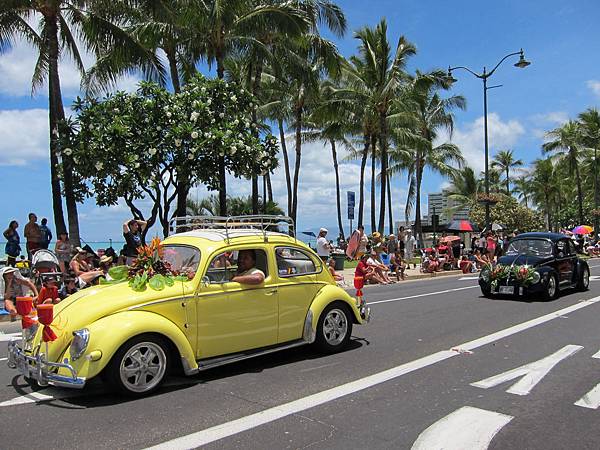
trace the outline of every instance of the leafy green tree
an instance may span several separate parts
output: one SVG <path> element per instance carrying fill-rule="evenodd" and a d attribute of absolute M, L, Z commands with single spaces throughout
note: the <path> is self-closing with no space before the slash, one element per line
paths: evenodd
<path fill-rule="evenodd" d="M 600 173 L 600 165 L 598 161 L 598 157 L 600 152 L 600 112 L 595 108 L 588 108 L 587 110 L 579 114 L 578 118 L 581 128 L 582 142 L 585 147 L 589 149 L 591 159 L 588 172 L 593 180 L 594 193 L 593 208 L 595 212 L 593 219 L 595 233 L 598 233 L 600 226 L 600 183 L 599 179 Z"/>
<path fill-rule="evenodd" d="M 546 219 L 546 227 L 549 231 L 552 227 L 552 213 L 555 203 L 557 191 L 558 191 L 556 182 L 555 169 L 550 158 L 534 160 L 530 183 L 531 189 L 531 197 L 534 203 L 541 207 L 545 213 Z"/>
<path fill-rule="evenodd" d="M 69 226 L 70 241 L 78 244 L 80 240 L 76 197 L 70 156 L 65 155 L 59 157 L 58 148 L 65 118 L 59 71 L 61 56 L 66 53 L 71 57 L 80 73 L 84 74 L 84 67 L 75 36 L 81 36 L 91 50 L 97 34 L 103 30 L 102 22 L 93 14 L 86 10 L 91 1 L 76 0 L 72 1 L 62 0 L 8 0 L 0 3 L 0 54 L 7 50 L 19 39 L 26 41 L 35 48 L 38 56 L 32 79 L 32 92 L 38 91 L 46 81 L 48 86 L 50 145 L 50 162 L 51 184 L 54 218 L 57 234 L 66 230 L 63 212 L 60 180 L 62 179 Z M 37 31 L 32 23 L 38 23 Z M 63 170 L 59 171 L 61 165 Z"/>
<path fill-rule="evenodd" d="M 451 136 L 454 124 L 453 109 L 465 109 L 465 99 L 461 96 L 441 97 L 438 91 L 450 88 L 444 71 L 435 71 L 423 74 L 418 72 L 403 96 L 397 103 L 398 112 L 390 118 L 398 125 L 394 132 L 395 148 L 391 155 L 392 165 L 390 170 L 393 174 L 407 169 L 409 182 L 408 198 L 405 213 L 407 221 L 415 205 L 415 232 L 423 243 L 421 220 L 421 187 L 425 168 L 449 177 L 455 169 L 454 165 L 460 166 L 465 162 L 459 149 L 456 145 L 449 143 L 436 144 L 441 131 L 445 131 Z"/>
<path fill-rule="evenodd" d="M 532 231 L 542 230 L 544 226 L 543 218 L 540 214 L 519 204 L 517 200 L 513 197 L 502 194 L 493 194 L 499 200 L 490 210 L 490 219 L 492 223 L 499 223 L 505 226 L 507 230 Z M 474 202 L 470 212 L 471 219 L 481 228 L 485 227 L 485 206 Z"/>
<path fill-rule="evenodd" d="M 476 198 L 481 189 L 481 182 L 476 178 L 474 170 L 470 166 L 466 166 L 460 169 L 452 171 L 450 175 L 451 184 L 449 188 L 449 197 L 458 203 L 459 207 L 470 205 Z"/>
<path fill-rule="evenodd" d="M 393 101 L 397 97 L 402 81 L 407 79 L 405 69 L 408 59 L 416 53 L 416 47 L 402 35 L 392 50 L 387 35 L 387 24 L 384 18 L 376 27 L 365 27 L 355 32 L 355 38 L 359 39 L 359 53 L 355 61 L 360 68 L 370 92 L 371 99 L 367 105 L 372 105 L 377 118 L 378 134 L 378 139 L 380 146 L 381 179 L 380 190 L 380 202 L 378 231 L 382 234 L 385 221 L 387 185 L 388 175 L 388 119 Z"/>
<path fill-rule="evenodd" d="M 531 180 L 530 177 L 530 173 L 526 173 L 518 176 L 513 180 L 514 186 L 514 191 L 517 195 L 517 198 L 522 201 L 525 207 L 528 207 L 530 202 L 529 201 L 531 194 L 531 188 L 530 184 Z"/>
<path fill-rule="evenodd" d="M 506 191 L 506 195 L 511 195 L 510 184 L 510 171 L 514 168 L 523 166 L 523 161 L 520 159 L 515 159 L 513 150 L 500 150 L 494 157 L 491 164 L 492 167 L 497 168 L 505 174 Z"/>
<path fill-rule="evenodd" d="M 582 182 L 580 172 L 580 164 L 582 157 L 581 131 L 580 126 L 577 122 L 571 120 L 559 127 L 548 132 L 547 136 L 550 140 L 542 146 L 543 153 L 551 154 L 555 159 L 566 164 L 570 175 L 575 176 L 580 224 L 583 224 L 583 195 Z"/>
<path fill-rule="evenodd" d="M 187 205 L 187 210 L 188 214 L 197 216 L 208 215 L 218 216 L 220 210 L 219 201 L 219 197 L 215 195 L 210 195 L 197 202 L 188 198 Z M 246 215 L 253 214 L 252 198 L 250 197 L 227 197 L 227 207 L 230 215 Z M 276 202 L 268 201 L 265 206 L 264 200 L 260 197 L 259 202 L 259 209 L 269 215 L 284 215 L 283 211 Z"/>
<path fill-rule="evenodd" d="M 182 171 L 191 175 L 190 183 L 202 183 L 212 190 L 219 188 L 219 163 L 224 160 L 228 171 L 237 176 L 248 177 L 258 166 L 263 174 L 276 168 L 277 141 L 272 135 L 266 135 L 262 141 L 255 137 L 250 119 L 255 99 L 249 93 L 230 83 L 197 76 L 184 85 L 179 94 L 172 94 L 157 84 L 146 82 L 140 83 L 140 88 L 136 94 L 117 93 L 101 101 L 92 100 L 80 101 L 75 105 L 78 117 L 71 153 L 80 177 L 87 181 L 88 195 L 94 195 L 99 206 L 114 205 L 122 198 L 127 204 L 136 218 L 144 214 L 135 202 L 145 196 L 151 199 L 153 205 L 148 221 L 150 227 L 157 219 L 167 235 L 172 203 L 175 199 L 177 178 Z"/>

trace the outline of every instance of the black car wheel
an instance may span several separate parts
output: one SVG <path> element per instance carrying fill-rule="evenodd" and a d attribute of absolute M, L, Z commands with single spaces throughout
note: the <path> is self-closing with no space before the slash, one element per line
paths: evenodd
<path fill-rule="evenodd" d="M 491 288 L 490 286 L 481 286 L 481 291 L 483 296 L 487 298 L 488 298 L 492 297 L 492 293 Z"/>
<path fill-rule="evenodd" d="M 548 278 L 545 285 L 545 290 L 543 296 L 545 300 L 553 300 L 559 297 L 558 278 L 555 273 L 549 273 Z"/>
<path fill-rule="evenodd" d="M 585 291 L 589 288 L 590 272 L 588 267 L 587 266 L 582 268 L 582 270 L 576 285 L 577 290 L 581 291 Z"/>

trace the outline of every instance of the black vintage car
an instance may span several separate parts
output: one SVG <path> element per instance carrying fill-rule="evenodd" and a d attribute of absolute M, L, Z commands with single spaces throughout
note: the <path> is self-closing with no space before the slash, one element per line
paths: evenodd
<path fill-rule="evenodd" d="M 520 296 L 540 295 L 545 299 L 549 300 L 557 298 L 561 290 L 573 288 L 583 291 L 588 289 L 590 273 L 588 264 L 577 256 L 574 245 L 570 238 L 562 234 L 535 232 L 520 234 L 511 240 L 505 256 L 499 258 L 497 265 L 485 267 L 481 272 L 479 278 L 479 285 L 484 296 L 489 297 L 494 294 Z"/>

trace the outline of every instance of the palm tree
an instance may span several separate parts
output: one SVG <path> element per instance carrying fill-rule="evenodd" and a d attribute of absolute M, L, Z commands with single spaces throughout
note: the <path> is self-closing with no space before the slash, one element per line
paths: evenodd
<path fill-rule="evenodd" d="M 600 164 L 598 164 L 598 152 L 600 149 L 600 112 L 595 108 L 590 108 L 579 115 L 578 119 L 581 127 L 583 144 L 593 152 L 592 163 L 590 168 L 593 174 L 594 186 L 594 209 L 597 211 L 600 207 L 600 187 L 598 178 L 600 170 Z M 600 227 L 597 214 L 594 218 L 594 225 L 595 233 L 598 233 Z"/>
<path fill-rule="evenodd" d="M 510 186 L 510 170 L 516 167 L 519 167 L 523 165 L 523 161 L 520 159 L 515 159 L 513 154 L 513 150 L 502 150 L 497 153 L 494 157 L 491 164 L 492 167 L 497 168 L 501 171 L 505 173 L 506 193 L 507 197 L 511 195 Z"/>
<path fill-rule="evenodd" d="M 60 153 L 62 131 L 66 132 L 65 117 L 59 72 L 59 63 L 63 53 L 69 54 L 80 73 L 84 74 L 84 65 L 74 36 L 79 35 L 92 51 L 98 35 L 104 32 L 104 21 L 85 9 L 92 3 L 88 1 L 44 0 L 35 1 L 25 0 L 13 0 L 0 3 L 0 53 L 6 51 L 18 39 L 23 39 L 35 47 L 38 56 L 32 79 L 32 92 L 37 91 L 47 80 L 48 86 L 50 145 L 50 160 L 51 184 L 54 219 L 57 233 L 66 231 L 62 205 L 60 179 L 62 178 L 69 225 L 70 242 L 80 243 L 76 196 L 72 171 L 72 162 L 68 154 Z M 39 32 L 30 23 L 39 18 Z M 59 164 L 62 163 L 62 173 L 59 175 Z"/>
<path fill-rule="evenodd" d="M 398 112 L 389 118 L 400 126 L 393 130 L 396 147 L 391 155 L 392 163 L 390 173 L 396 173 L 407 169 L 409 181 L 408 197 L 405 212 L 407 221 L 415 205 L 415 230 L 421 243 L 423 239 L 421 221 L 421 186 L 425 167 L 448 177 L 454 170 L 452 164 L 462 165 L 464 160 L 458 147 L 450 143 L 434 144 L 441 131 L 446 130 L 451 137 L 454 124 L 453 109 L 465 109 L 466 102 L 462 96 L 440 97 L 438 90 L 450 88 L 444 71 L 435 71 L 423 74 L 419 71 L 402 97 L 397 103 Z"/>
<path fill-rule="evenodd" d="M 583 215 L 583 193 L 580 172 L 580 164 L 582 148 L 581 141 L 581 130 L 580 126 L 577 122 L 570 120 L 560 127 L 548 132 L 547 137 L 551 140 L 542 146 L 543 152 L 552 154 L 554 158 L 561 162 L 565 163 L 571 176 L 575 175 L 575 179 L 577 188 L 578 212 L 580 225 L 584 222 Z"/>
<path fill-rule="evenodd" d="M 517 197 L 521 200 L 527 209 L 529 205 L 529 200 L 531 193 L 531 185 L 530 187 L 531 179 L 531 173 L 525 173 L 518 176 L 513 180 L 514 188 L 514 192 L 517 193 Z"/>
<path fill-rule="evenodd" d="M 381 166 L 380 189 L 380 204 L 378 230 L 382 234 L 385 222 L 388 164 L 388 125 L 387 121 L 392 103 L 398 94 L 399 88 L 403 80 L 407 79 L 405 68 L 408 58 L 416 53 L 416 47 L 403 36 L 400 37 L 393 51 L 387 37 L 387 23 L 383 18 L 375 28 L 365 27 L 356 32 L 355 37 L 360 40 L 359 55 L 354 58 L 355 65 L 361 68 L 361 77 L 369 88 L 371 98 L 368 105 L 373 107 L 377 120 L 377 137 L 380 147 L 380 153 L 379 158 Z M 372 155 L 376 154 L 372 150 Z"/>
<path fill-rule="evenodd" d="M 458 205 L 460 207 L 472 204 L 476 199 L 481 187 L 481 182 L 477 178 L 473 169 L 469 166 L 466 166 L 458 170 L 453 171 L 450 176 L 451 184 L 448 189 L 449 193 L 449 198 L 453 199 Z"/>
<path fill-rule="evenodd" d="M 546 221 L 547 229 L 550 230 L 552 226 L 552 218 L 551 213 L 553 209 L 554 201 L 557 191 L 554 168 L 551 158 L 534 160 L 530 184 L 532 200 L 544 210 L 546 217 Z"/>

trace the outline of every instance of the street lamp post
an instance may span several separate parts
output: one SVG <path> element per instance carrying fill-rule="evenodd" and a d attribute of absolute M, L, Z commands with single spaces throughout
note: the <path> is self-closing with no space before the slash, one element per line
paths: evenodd
<path fill-rule="evenodd" d="M 452 71 L 459 69 L 465 70 L 483 81 L 484 111 L 484 140 L 485 162 L 485 192 L 486 196 L 485 209 L 485 224 L 486 230 L 490 230 L 490 205 L 488 201 L 489 199 L 489 158 L 488 135 L 487 102 L 487 90 L 501 86 L 487 86 L 487 79 L 491 77 L 499 66 L 508 58 L 514 56 L 519 55 L 519 61 L 513 65 L 519 68 L 524 68 L 531 64 L 530 62 L 525 59 L 523 50 L 522 49 L 518 52 L 510 53 L 503 57 L 489 73 L 484 66 L 483 72 L 479 74 L 464 66 L 448 67 L 448 80 L 452 83 L 457 81 L 452 75 Z"/>

